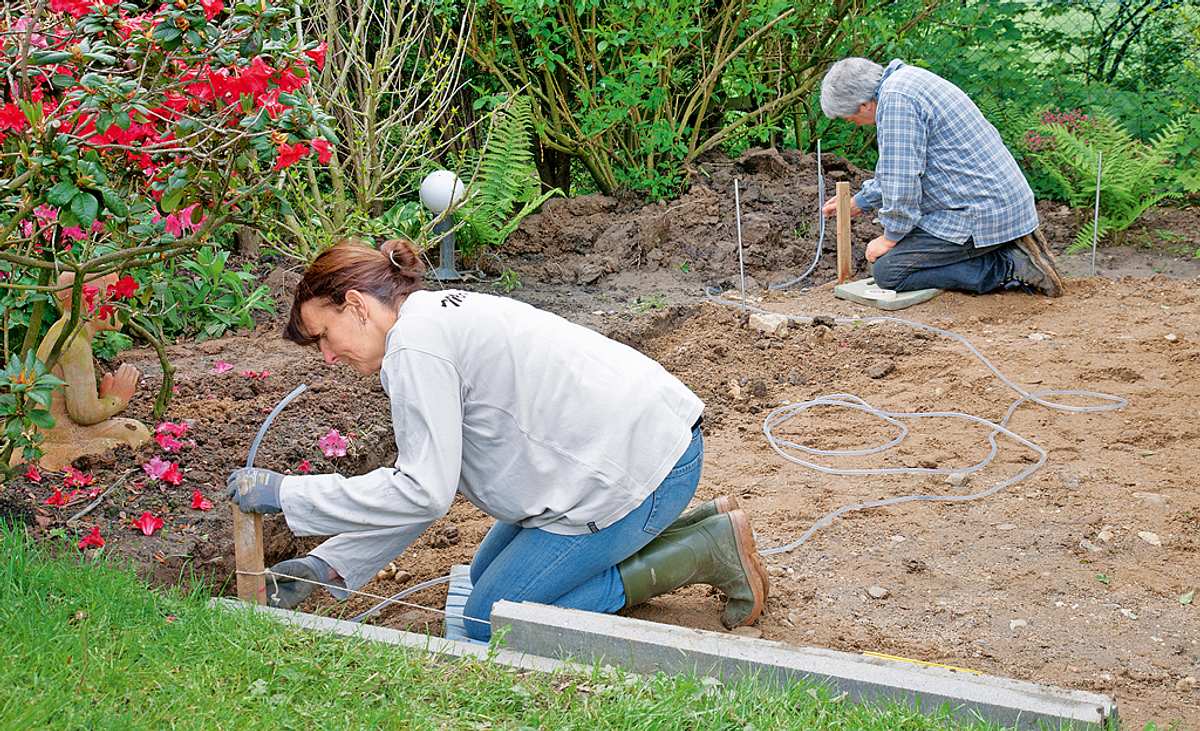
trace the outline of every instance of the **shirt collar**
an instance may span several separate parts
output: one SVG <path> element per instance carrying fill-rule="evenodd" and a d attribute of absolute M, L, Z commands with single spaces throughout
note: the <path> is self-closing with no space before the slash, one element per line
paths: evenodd
<path fill-rule="evenodd" d="M 892 59 L 884 70 L 878 85 L 875 90 L 874 97 L 877 101 L 883 84 L 893 72 L 906 65 L 904 62 L 899 59 Z"/>

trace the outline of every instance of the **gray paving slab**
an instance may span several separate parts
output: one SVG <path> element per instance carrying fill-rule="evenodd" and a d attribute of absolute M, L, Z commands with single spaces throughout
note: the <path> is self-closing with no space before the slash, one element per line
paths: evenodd
<path fill-rule="evenodd" d="M 941 293 L 941 289 L 925 289 L 902 292 L 880 288 L 876 284 L 874 278 L 868 278 L 836 285 L 834 289 L 835 297 L 878 308 L 891 311 L 904 309 L 929 300 Z"/>

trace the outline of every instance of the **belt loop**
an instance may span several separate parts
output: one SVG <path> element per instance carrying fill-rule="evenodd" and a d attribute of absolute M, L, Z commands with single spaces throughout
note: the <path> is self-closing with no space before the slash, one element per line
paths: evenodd
<path fill-rule="evenodd" d="M 591 521 L 587 523 L 587 527 L 589 528 L 590 532 L 594 534 L 600 532 L 595 522 Z"/>

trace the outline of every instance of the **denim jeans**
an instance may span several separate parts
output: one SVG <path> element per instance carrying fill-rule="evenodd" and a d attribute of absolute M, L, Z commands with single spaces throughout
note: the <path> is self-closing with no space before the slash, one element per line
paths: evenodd
<path fill-rule="evenodd" d="M 527 601 L 606 613 L 616 612 L 625 606 L 625 593 L 617 564 L 640 550 L 673 522 L 689 503 L 697 488 L 703 461 L 703 439 L 697 426 L 688 448 L 656 490 L 631 512 L 615 523 L 597 532 L 578 535 L 564 535 L 497 522 L 485 537 L 473 559 L 470 572 L 473 587 L 463 613 L 469 618 L 490 619 L 493 604 L 499 600 Z M 464 623 L 469 637 L 487 641 L 491 633 L 490 625 L 468 619 Z"/>
<path fill-rule="evenodd" d="M 909 291 L 928 288 L 950 289 L 980 294 L 1002 288 L 1011 278 L 1011 265 L 1006 251 L 1014 245 L 1010 242 L 987 247 L 975 247 L 971 241 L 959 244 L 935 236 L 919 228 L 915 228 L 889 251 L 872 264 L 872 273 L 879 287 L 896 291 Z"/>

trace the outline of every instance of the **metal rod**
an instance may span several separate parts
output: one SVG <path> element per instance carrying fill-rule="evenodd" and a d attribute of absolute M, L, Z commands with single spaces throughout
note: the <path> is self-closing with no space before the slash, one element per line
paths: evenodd
<path fill-rule="evenodd" d="M 1098 227 L 1099 215 L 1100 195 L 1102 168 L 1102 151 L 1097 150 L 1097 170 L 1093 228 L 1093 239 L 1091 265 L 1091 275 L 1096 277 L 1096 256 L 1099 226 Z"/>
<path fill-rule="evenodd" d="M 742 230 L 740 210 L 740 202 L 739 181 L 736 177 L 734 182 L 736 227 L 740 277 L 740 288 L 743 302 L 746 298 L 746 292 L 742 235 Z"/>

